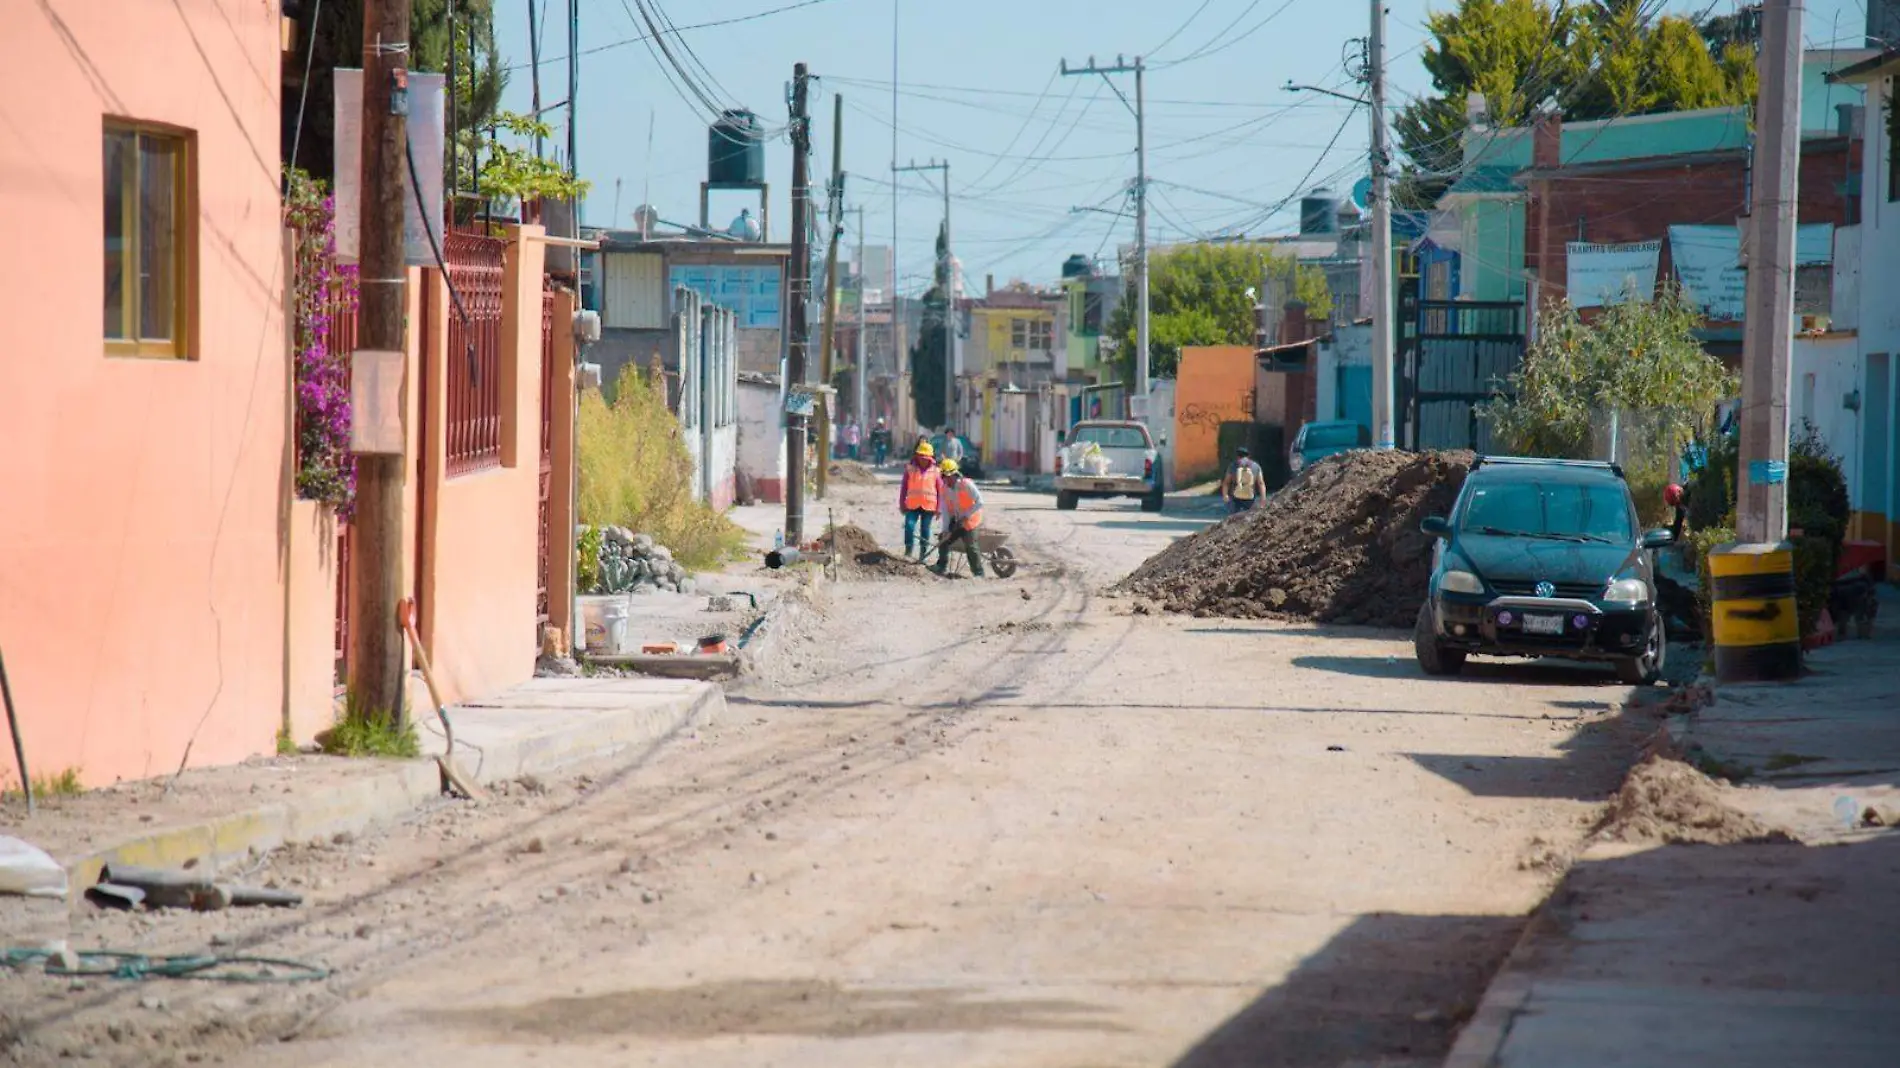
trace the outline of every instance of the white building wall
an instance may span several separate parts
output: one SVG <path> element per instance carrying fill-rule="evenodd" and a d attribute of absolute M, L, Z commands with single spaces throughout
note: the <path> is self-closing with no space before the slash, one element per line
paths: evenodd
<path fill-rule="evenodd" d="M 1868 87 L 1864 127 L 1862 190 L 1863 206 L 1859 240 L 1858 311 L 1860 415 L 1859 469 L 1868 477 L 1850 485 L 1855 510 L 1870 513 L 1859 534 L 1879 538 L 1884 532 L 1890 552 L 1900 550 L 1900 480 L 1900 190 L 1892 187 L 1890 160 L 1899 147 L 1894 144 L 1886 121 L 1887 109 L 1894 106 L 1892 81 L 1884 78 Z"/>

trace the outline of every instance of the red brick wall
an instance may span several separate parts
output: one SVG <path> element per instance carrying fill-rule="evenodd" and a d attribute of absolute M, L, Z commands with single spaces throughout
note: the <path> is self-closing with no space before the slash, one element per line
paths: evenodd
<path fill-rule="evenodd" d="M 1541 300 L 1554 301 L 1564 297 L 1567 266 L 1566 242 L 1620 243 L 1663 240 L 1659 278 L 1674 277 L 1667 239 L 1669 225 L 1733 224 L 1745 210 L 1745 161 L 1737 155 L 1720 160 L 1600 173 L 1561 173 L 1531 177 L 1526 217 L 1527 266 L 1539 272 Z M 1803 154 L 1799 182 L 1799 223 L 1848 223 L 1849 203 L 1839 188 L 1859 162 L 1861 143 L 1833 139 L 1809 144 Z"/>

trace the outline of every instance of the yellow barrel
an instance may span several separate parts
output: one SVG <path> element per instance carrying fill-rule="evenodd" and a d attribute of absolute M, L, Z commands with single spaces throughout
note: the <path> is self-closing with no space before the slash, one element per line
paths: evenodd
<path fill-rule="evenodd" d="M 1714 548 L 1708 559 L 1711 582 L 1712 624 L 1716 675 L 1719 682 L 1773 681 L 1798 677 L 1802 666 L 1791 543 L 1775 544 L 1725 544 Z"/>

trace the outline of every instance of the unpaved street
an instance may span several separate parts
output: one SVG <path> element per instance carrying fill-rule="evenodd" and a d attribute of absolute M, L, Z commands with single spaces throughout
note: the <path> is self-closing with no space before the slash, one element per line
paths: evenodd
<path fill-rule="evenodd" d="M 319 988 L 43 990 L 32 1007 L 49 1060 L 62 1042 L 99 1063 L 156 1065 L 203 1057 L 259 1068 L 530 1065 L 1036 1066 L 1040 1067 L 1434 1064 L 1627 762 L 1626 691 L 1604 671 L 1478 666 L 1461 679 L 1425 681 L 1402 634 L 1141 615 L 1101 590 L 1156 548 L 1211 518 L 1205 497 L 1146 516 L 1129 500 L 1055 512 L 1051 497 L 989 489 L 991 520 L 1013 532 L 1026 567 L 1011 581 L 908 577 L 825 586 L 754 676 L 731 690 L 726 721 L 663 746 L 638 763 L 523 787 L 479 805 L 448 803 L 376 838 L 297 850 L 272 862 L 275 874 L 313 893 L 301 914 L 88 918 L 85 935 L 110 943 L 193 949 L 212 937 L 252 953 L 322 959 L 339 973 Z M 836 513 L 899 545 L 887 486 L 841 487 Z"/>

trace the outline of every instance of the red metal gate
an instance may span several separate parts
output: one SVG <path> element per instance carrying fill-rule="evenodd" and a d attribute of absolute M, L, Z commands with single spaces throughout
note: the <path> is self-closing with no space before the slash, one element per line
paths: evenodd
<path fill-rule="evenodd" d="M 448 320 L 446 415 L 446 474 L 450 477 L 499 466 L 501 434 L 501 342 L 505 240 L 453 230 L 446 234 L 444 252 L 452 292 Z"/>
<path fill-rule="evenodd" d="M 555 556 L 556 532 L 551 530 L 551 503 L 553 474 L 553 435 L 557 398 L 554 370 L 555 344 L 554 323 L 555 291 L 550 281 L 544 280 L 541 307 L 541 402 L 539 466 L 538 529 L 539 559 L 537 597 L 537 618 L 540 631 L 544 632 L 550 616 L 550 589 Z M 557 540 L 564 545 L 572 537 L 570 533 Z"/>

